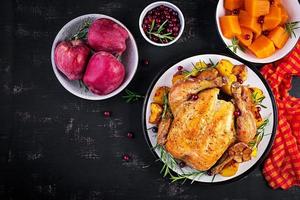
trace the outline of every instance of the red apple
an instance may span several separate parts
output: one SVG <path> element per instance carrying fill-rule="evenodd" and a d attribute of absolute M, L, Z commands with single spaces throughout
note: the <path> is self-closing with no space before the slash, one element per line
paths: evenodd
<path fill-rule="evenodd" d="M 125 75 L 125 69 L 122 63 L 118 60 L 111 54 L 107 52 L 99 51 L 101 52 L 96 53 L 91 57 L 87 66 L 86 71 L 83 78 L 83 81 L 85 84 L 93 93 L 101 95 L 109 94 L 120 86 L 124 79 Z"/>
<path fill-rule="evenodd" d="M 82 41 L 80 40 L 74 40 L 70 41 L 63 41 L 58 44 L 55 49 L 55 56 L 54 54 L 55 63 L 58 69 L 70 80 L 77 80 L 82 78 L 89 57 L 90 51 L 89 47 Z"/>
<path fill-rule="evenodd" d="M 113 21 L 109 19 L 102 18 L 94 21 L 89 28 L 88 33 L 88 43 L 92 49 L 93 48 L 96 51 L 104 51 L 120 55 L 126 50 L 126 40 L 128 37 L 128 32 L 121 26 Z"/>

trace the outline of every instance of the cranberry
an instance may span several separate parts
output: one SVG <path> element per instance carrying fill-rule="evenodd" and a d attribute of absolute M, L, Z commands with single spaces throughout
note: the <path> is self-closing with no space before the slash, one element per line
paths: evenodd
<path fill-rule="evenodd" d="M 243 80 L 241 79 L 236 80 L 241 84 L 243 83 Z"/>
<path fill-rule="evenodd" d="M 198 95 L 197 94 L 193 94 L 191 97 L 191 99 L 195 101 L 196 100 L 198 99 Z"/>
<path fill-rule="evenodd" d="M 143 63 L 144 65 L 148 65 L 149 64 L 149 60 L 145 59 L 143 59 Z"/>
<path fill-rule="evenodd" d="M 245 34 L 244 38 L 245 40 L 249 40 L 250 39 L 250 35 L 249 34 Z"/>
<path fill-rule="evenodd" d="M 125 153 L 122 157 L 124 161 L 128 162 L 130 160 L 130 156 L 126 154 Z"/>
<path fill-rule="evenodd" d="M 128 131 L 127 136 L 129 139 L 133 139 L 134 138 L 134 134 L 131 132 L 129 132 Z"/>
<path fill-rule="evenodd" d="M 271 31 L 265 30 L 262 32 L 263 35 L 268 36 L 270 32 Z"/>
<path fill-rule="evenodd" d="M 234 112 L 234 116 L 237 117 L 241 115 L 241 112 L 239 110 L 235 110 Z"/>
<path fill-rule="evenodd" d="M 207 173 L 208 176 L 212 176 L 212 171 L 208 170 Z"/>
<path fill-rule="evenodd" d="M 273 0 L 268 1 L 270 2 L 270 5 L 272 5 L 276 2 Z"/>
<path fill-rule="evenodd" d="M 176 32 L 180 31 L 179 30 L 179 29 L 176 25 L 174 28 L 173 26 L 173 31 Z"/>
<path fill-rule="evenodd" d="M 178 16 L 178 14 L 175 10 L 174 12 L 173 10 L 172 15 L 177 16 Z"/>
<path fill-rule="evenodd" d="M 111 115 L 112 114 L 108 111 L 104 111 L 103 114 L 105 117 L 110 117 Z"/>
<path fill-rule="evenodd" d="M 238 15 L 240 11 L 238 10 L 240 9 L 235 9 L 231 12 L 235 15 Z"/>
<path fill-rule="evenodd" d="M 156 23 L 160 24 L 161 22 L 162 21 L 158 18 L 154 21 L 156 21 Z"/>
<path fill-rule="evenodd" d="M 153 133 L 154 131 L 154 133 L 158 132 L 158 128 L 155 126 L 154 125 L 151 129 Z"/>
<path fill-rule="evenodd" d="M 182 71 L 183 70 L 183 66 L 178 66 L 177 69 L 178 71 Z"/>
<path fill-rule="evenodd" d="M 256 107 L 257 111 L 261 111 L 261 107 Z"/>
<path fill-rule="evenodd" d="M 260 16 L 257 21 L 259 24 L 263 24 L 264 22 L 264 16 Z"/>
<path fill-rule="evenodd" d="M 167 28 L 167 32 L 169 33 L 173 33 L 173 30 L 171 28 Z"/>
<path fill-rule="evenodd" d="M 183 161 L 181 161 L 180 160 L 179 165 L 180 168 L 184 168 L 186 165 L 187 164 Z"/>

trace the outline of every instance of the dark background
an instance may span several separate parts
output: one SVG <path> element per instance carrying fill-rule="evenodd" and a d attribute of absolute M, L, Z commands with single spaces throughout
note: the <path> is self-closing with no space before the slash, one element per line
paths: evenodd
<path fill-rule="evenodd" d="M 193 1 L 173 1 L 182 11 L 186 20 L 186 27 L 183 35 L 178 42 L 168 47 L 161 48 L 150 45 L 142 37 L 138 28 L 138 19 L 142 9 L 152 1 L 91 0 L 77 1 L 72 0 L 56 1 L 29 0 L 25 1 L 15 1 L 2 1 L 0 8 L 0 92 L 0 199 L 56 199 L 75 200 L 106 199 L 264 199 L 300 199 L 300 189 L 295 187 L 287 191 L 273 190 L 267 186 L 259 168 L 244 179 L 230 184 L 214 186 L 205 186 L 195 183 L 182 185 L 178 183 L 171 184 L 158 173 L 163 165 L 159 162 L 154 163 L 154 158 L 144 139 L 141 122 L 142 101 L 128 105 L 121 97 L 124 92 L 106 101 L 87 101 L 74 96 L 68 92 L 60 85 L 53 72 L 50 60 L 51 45 L 57 33 L 64 24 L 77 16 L 90 13 L 101 13 L 117 18 L 127 26 L 136 39 L 141 59 L 150 60 L 148 65 L 140 64 L 137 73 L 128 88 L 144 95 L 152 80 L 159 71 L 167 68 L 184 58 L 201 53 L 220 53 L 234 57 L 220 40 L 215 25 L 215 11 L 217 0 Z M 293 95 L 300 96 L 300 79 L 294 81 Z M 112 111 L 112 118 L 106 118 L 102 116 L 102 111 Z M 129 154 L 132 158 L 130 162 L 123 162 L 122 154 Z M 128 131 L 135 133 L 135 138 L 131 140 L 126 137 Z"/>

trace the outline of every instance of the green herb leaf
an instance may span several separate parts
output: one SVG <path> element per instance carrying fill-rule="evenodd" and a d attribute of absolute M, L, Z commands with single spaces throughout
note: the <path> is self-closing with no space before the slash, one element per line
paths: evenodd
<path fill-rule="evenodd" d="M 233 37 L 231 41 L 232 44 L 228 46 L 229 49 L 233 49 L 231 50 L 235 53 L 237 52 L 237 48 L 238 49 L 242 51 L 244 51 L 244 48 L 239 45 L 239 40 L 235 37 Z"/>
<path fill-rule="evenodd" d="M 147 33 L 148 33 L 150 38 L 152 37 L 150 36 L 155 36 L 160 39 L 160 40 L 162 43 L 164 39 L 165 41 L 165 39 L 170 41 L 174 40 L 175 37 L 171 36 L 169 36 L 173 33 L 169 33 L 161 34 L 162 31 L 165 30 L 165 27 L 164 27 L 168 21 L 169 20 L 166 20 L 161 24 L 157 30 L 157 31 L 154 32 L 153 30 L 155 25 L 155 20 L 152 20 L 152 23 L 150 29 Z"/>
<path fill-rule="evenodd" d="M 296 39 L 297 36 L 295 32 L 295 30 L 300 28 L 300 27 L 297 27 L 297 26 L 299 22 L 300 21 L 297 21 L 293 22 L 289 22 L 285 24 L 285 29 L 287 33 L 288 33 L 291 38 L 292 38 L 293 35 Z"/>
<path fill-rule="evenodd" d="M 125 90 L 126 95 L 123 95 L 122 98 L 126 100 L 127 103 L 131 103 L 139 100 L 140 99 L 144 98 L 144 96 L 138 94 L 128 89 Z"/>
<path fill-rule="evenodd" d="M 71 41 L 72 40 L 76 39 L 75 40 L 79 39 L 86 40 L 87 38 L 87 36 L 88 30 L 91 24 L 91 22 L 87 21 L 86 21 L 76 34 L 71 37 Z"/>

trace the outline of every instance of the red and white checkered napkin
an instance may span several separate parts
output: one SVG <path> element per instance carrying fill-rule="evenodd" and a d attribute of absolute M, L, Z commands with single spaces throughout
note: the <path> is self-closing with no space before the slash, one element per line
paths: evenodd
<path fill-rule="evenodd" d="M 278 188 L 287 189 L 293 186 L 300 186 L 300 98 L 296 98 L 289 95 L 289 91 L 292 86 L 291 82 L 292 76 L 296 76 L 300 77 L 300 40 L 291 53 L 277 63 L 265 65 L 261 70 L 261 72 L 269 84 L 274 94 L 278 108 L 278 126 L 274 143 L 270 153 L 264 164 L 263 171 L 265 178 L 271 187 L 275 189 Z"/>

